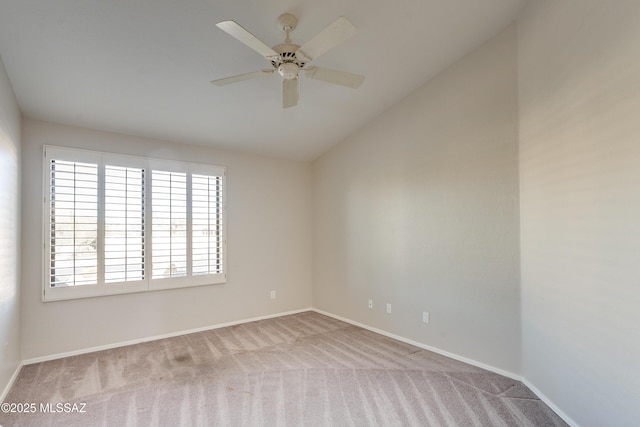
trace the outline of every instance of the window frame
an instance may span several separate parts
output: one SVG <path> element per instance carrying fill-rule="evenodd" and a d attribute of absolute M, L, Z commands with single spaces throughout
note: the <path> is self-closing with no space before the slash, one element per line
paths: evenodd
<path fill-rule="evenodd" d="M 46 145 L 43 148 L 43 207 L 42 211 L 43 231 L 43 262 L 42 297 L 43 302 L 172 289 L 227 283 L 227 243 L 226 170 L 224 166 L 211 165 L 133 156 L 56 146 Z M 57 287 L 50 287 L 51 269 L 51 216 L 50 203 L 51 189 L 50 174 L 51 160 L 91 163 L 98 165 L 97 182 L 97 279 L 97 284 Z M 144 212 L 142 217 L 144 222 L 144 279 L 109 283 L 105 281 L 105 166 L 140 168 L 144 170 L 143 186 Z M 187 177 L 187 261 L 187 273 L 184 277 L 152 278 L 153 238 L 153 214 L 152 195 L 153 185 L 152 174 L 153 170 L 186 173 Z M 221 273 L 192 275 L 193 264 L 192 251 L 192 187 L 191 183 L 193 174 L 220 177 L 220 256 Z"/>

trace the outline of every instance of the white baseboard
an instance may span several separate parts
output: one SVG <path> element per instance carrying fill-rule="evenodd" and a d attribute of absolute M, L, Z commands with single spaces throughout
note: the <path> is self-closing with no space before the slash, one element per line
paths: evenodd
<path fill-rule="evenodd" d="M 312 311 L 322 314 L 365 329 L 429 351 L 472 365 L 521 382 L 526 386 L 542 401 L 548 406 L 571 427 L 581 427 L 525 378 L 499 368 L 489 365 L 434 347 L 409 339 L 351 320 L 313 307 Z"/>
<path fill-rule="evenodd" d="M 579 424 L 572 419 L 525 378 L 499 368 L 434 347 L 346 318 L 318 309 L 311 307 L 307 308 L 278 313 L 202 327 L 133 340 L 62 353 L 50 355 L 23 360 L 16 369 L 9 382 L 0 396 L 0 402 L 3 402 L 16 379 L 22 366 L 37 363 L 114 348 L 183 335 L 222 328 L 241 324 L 311 311 L 342 321 L 399 341 L 472 365 L 521 382 L 525 385 L 571 427 L 579 427 Z"/>
<path fill-rule="evenodd" d="M 526 386 L 535 394 L 561 418 L 571 427 L 580 427 L 578 423 L 574 421 L 574 420 L 565 413 L 554 403 L 538 389 L 524 377 L 521 382 Z"/>
<path fill-rule="evenodd" d="M 340 316 L 314 308 L 312 310 L 316 312 L 374 332 L 423 349 L 460 361 L 504 376 L 519 381 L 523 380 L 520 376 L 493 366 L 489 365 L 434 347 L 391 333 Z"/>
<path fill-rule="evenodd" d="M 137 339 L 128 341 L 120 342 L 61 353 L 49 355 L 23 360 L 21 366 L 26 365 L 59 359 L 61 358 L 105 350 L 157 340 L 210 330 L 222 328 L 251 322 L 311 311 L 313 308 L 307 308 L 250 318 L 186 330 Z"/>
<path fill-rule="evenodd" d="M 23 362 L 20 362 L 16 368 L 8 383 L 0 395 L 0 403 L 4 402 L 4 400 L 8 394 L 17 378 L 20 371 L 24 364 Z"/>

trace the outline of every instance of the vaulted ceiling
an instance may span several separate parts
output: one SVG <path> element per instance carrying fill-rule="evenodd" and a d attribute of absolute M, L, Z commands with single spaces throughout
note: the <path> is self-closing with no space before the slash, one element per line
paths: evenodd
<path fill-rule="evenodd" d="M 310 1 L 274 0 L 0 0 L 0 52 L 23 114 L 28 117 L 91 128 L 174 141 L 207 145 L 293 159 L 311 160 L 429 80 L 440 71 L 499 32 L 513 20 L 526 0 L 339 0 Z M 282 110 L 280 77 L 276 74 L 221 87 L 211 86 L 211 80 L 269 67 L 265 59 L 215 26 L 218 21 L 234 20 L 270 46 L 282 43 L 285 34 L 277 27 L 276 18 L 285 11 L 296 15 L 299 23 L 290 37 L 300 45 L 309 40 L 338 17 L 345 16 L 357 27 L 357 34 L 313 62 L 317 65 L 365 75 L 365 82 L 356 90 L 301 77 L 299 106 Z"/>

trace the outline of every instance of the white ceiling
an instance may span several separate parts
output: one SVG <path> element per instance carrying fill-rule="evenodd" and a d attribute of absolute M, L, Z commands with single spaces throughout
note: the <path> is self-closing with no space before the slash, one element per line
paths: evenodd
<path fill-rule="evenodd" d="M 0 0 L 0 53 L 24 116 L 91 128 L 175 141 L 216 146 L 293 159 L 312 160 L 464 55 L 511 23 L 526 0 L 330 0 L 319 1 L 263 0 Z M 221 20 L 235 20 L 270 46 L 283 42 L 283 32 L 277 28 L 276 19 L 284 11 L 298 16 L 298 26 L 292 34 L 293 43 L 303 44 L 342 14 L 358 28 L 358 34 L 314 61 L 315 65 L 366 75 L 361 87 L 355 90 L 301 77 L 299 106 L 282 110 L 280 78 L 278 74 L 221 87 L 211 86 L 211 80 L 269 67 L 267 62 L 256 53 L 214 26 Z"/>

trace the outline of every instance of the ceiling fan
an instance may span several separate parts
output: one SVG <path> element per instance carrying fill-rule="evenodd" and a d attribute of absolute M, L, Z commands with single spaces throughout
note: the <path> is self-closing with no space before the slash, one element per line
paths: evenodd
<path fill-rule="evenodd" d="M 277 18 L 278 25 L 286 34 L 284 43 L 269 47 L 244 28 L 234 21 L 224 21 L 217 24 L 219 28 L 260 54 L 271 63 L 272 68 L 265 69 L 211 81 L 215 86 L 222 86 L 271 74 L 277 71 L 282 78 L 282 104 L 283 108 L 296 106 L 299 98 L 298 91 L 298 77 L 302 71 L 307 78 L 314 79 L 351 88 L 357 88 L 364 80 L 364 76 L 356 74 L 320 67 L 308 65 L 310 62 L 355 34 L 357 29 L 346 17 L 340 17 L 328 26 L 309 41 L 301 46 L 292 42 L 290 38 L 290 32 L 296 28 L 297 19 L 293 14 L 286 13 Z"/>

